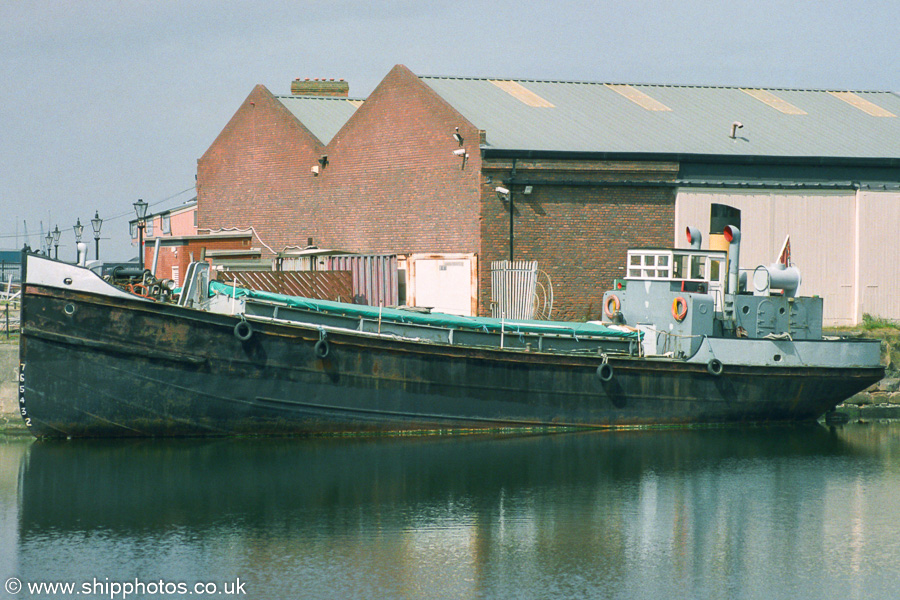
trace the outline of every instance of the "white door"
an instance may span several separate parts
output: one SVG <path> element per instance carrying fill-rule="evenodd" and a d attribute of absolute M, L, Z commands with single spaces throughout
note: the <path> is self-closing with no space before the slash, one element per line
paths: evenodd
<path fill-rule="evenodd" d="M 472 254 L 413 254 L 408 260 L 409 278 L 407 294 L 407 301 L 411 306 L 428 307 L 437 312 L 467 316 L 474 316 L 475 305 L 476 257 Z"/>

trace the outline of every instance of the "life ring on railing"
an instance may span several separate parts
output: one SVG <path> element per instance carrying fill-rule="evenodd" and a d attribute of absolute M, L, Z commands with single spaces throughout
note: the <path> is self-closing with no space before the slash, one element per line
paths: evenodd
<path fill-rule="evenodd" d="M 616 313 L 618 313 L 621 307 L 621 303 L 618 297 L 614 294 L 609 294 L 604 303 L 604 310 L 605 314 L 608 318 L 612 319 Z"/>
<path fill-rule="evenodd" d="M 686 318 L 688 311 L 688 304 L 686 298 L 679 296 L 673 300 L 672 309 L 672 314 L 676 321 L 681 322 Z"/>
<path fill-rule="evenodd" d="M 251 324 L 244 320 L 240 320 L 235 326 L 233 331 L 236 338 L 243 342 L 248 341 L 252 337 L 253 333 L 253 329 Z"/>

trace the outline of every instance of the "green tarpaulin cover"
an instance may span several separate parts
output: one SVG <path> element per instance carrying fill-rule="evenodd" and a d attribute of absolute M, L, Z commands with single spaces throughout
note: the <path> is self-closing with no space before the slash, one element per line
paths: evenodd
<path fill-rule="evenodd" d="M 311 311 L 359 318 L 378 319 L 397 322 L 460 329 L 467 329 L 498 333 L 502 330 L 511 334 L 521 333 L 567 335 L 576 337 L 585 336 L 599 336 L 640 339 L 641 335 L 639 331 L 591 322 L 538 321 L 532 320 L 502 320 L 493 318 L 460 316 L 441 313 L 422 313 L 392 308 L 383 308 L 298 297 L 237 287 L 213 280 L 210 284 L 210 293 L 229 297 L 246 298 L 280 303 L 292 307 Z"/>

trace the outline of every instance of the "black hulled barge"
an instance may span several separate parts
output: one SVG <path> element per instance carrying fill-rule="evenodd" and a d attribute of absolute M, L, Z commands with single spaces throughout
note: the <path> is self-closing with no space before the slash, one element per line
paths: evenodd
<path fill-rule="evenodd" d="M 603 428 L 705 423 L 811 421 L 883 377 L 879 341 L 822 337 L 822 299 L 797 297 L 793 266 L 763 268 L 754 273 L 754 291 L 748 293 L 737 268 L 737 252 L 697 249 L 630 250 L 627 259 L 627 277 L 604 295 L 605 321 L 584 323 L 517 321 L 432 314 L 297 298 L 236 287 L 212 280 L 207 263 L 192 263 L 179 296 L 145 271 L 127 285 L 104 279 L 92 269 L 26 252 L 24 259 L 19 404 L 30 431 L 40 437 L 279 435 Z M 740 232 L 734 228 L 728 233 L 736 245 Z"/>

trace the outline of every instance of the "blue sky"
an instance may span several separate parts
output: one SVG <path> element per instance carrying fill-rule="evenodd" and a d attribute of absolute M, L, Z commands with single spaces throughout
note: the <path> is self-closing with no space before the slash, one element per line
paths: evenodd
<path fill-rule="evenodd" d="M 197 161 L 257 83 L 265 84 L 274 94 L 288 94 L 291 79 L 310 77 L 344 78 L 350 82 L 350 96 L 365 97 L 396 63 L 404 64 L 419 75 L 451 75 L 612 82 L 900 91 L 900 69 L 895 65 L 900 48 L 900 8 L 888 1 L 637 1 L 623 2 L 560 0 L 553 2 L 396 0 L 392 1 L 319 0 L 215 1 L 129 0 L 119 1 L 6 0 L 0 4 L 0 39 L 4 40 L 0 63 L 0 248 L 22 246 L 25 221 L 34 246 L 41 226 L 63 230 L 59 257 L 74 256 L 73 225 L 78 217 L 85 225 L 97 209 L 104 220 L 101 258 L 128 259 L 134 252 L 126 231 L 132 203 L 141 197 L 159 211 L 192 198 Z"/>

